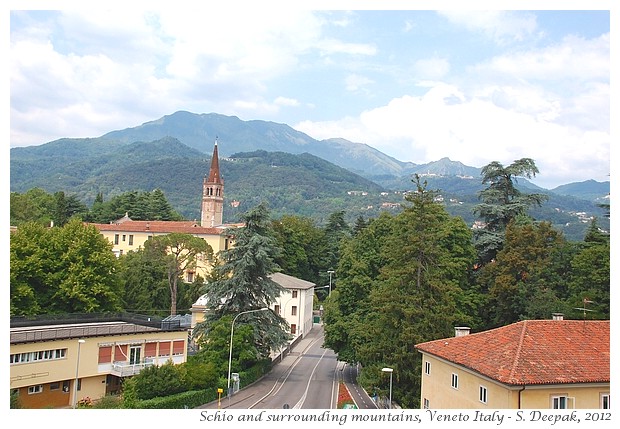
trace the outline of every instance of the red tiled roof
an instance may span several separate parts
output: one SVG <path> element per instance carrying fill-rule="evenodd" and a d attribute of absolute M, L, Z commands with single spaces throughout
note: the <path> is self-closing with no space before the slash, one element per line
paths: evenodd
<path fill-rule="evenodd" d="M 168 233 L 186 233 L 196 235 L 200 234 L 207 235 L 220 235 L 224 233 L 225 229 L 229 226 L 238 226 L 236 225 L 223 225 L 219 228 L 215 227 L 201 227 L 200 224 L 194 221 L 138 221 L 128 220 L 120 223 L 102 224 L 90 224 L 96 227 L 100 231 L 114 231 L 137 232 Z"/>
<path fill-rule="evenodd" d="M 511 385 L 529 385 L 579 383 L 610 382 L 610 321 L 550 320 L 526 320 L 502 327 L 474 334 L 426 342 L 414 345 L 419 351 L 430 354 L 472 370 L 500 382 Z"/>

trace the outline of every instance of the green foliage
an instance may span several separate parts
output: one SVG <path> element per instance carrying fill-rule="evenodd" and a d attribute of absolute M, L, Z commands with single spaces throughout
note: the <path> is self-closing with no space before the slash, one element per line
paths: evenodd
<path fill-rule="evenodd" d="M 299 216 L 287 215 L 272 221 L 272 227 L 278 247 L 282 249 L 279 255 L 274 258 L 283 273 L 321 285 L 320 272 L 328 270 L 325 257 L 327 242 L 324 230 L 317 226 L 315 222 L 309 218 Z"/>
<path fill-rule="evenodd" d="M 563 236 L 546 222 L 536 223 L 530 221 L 519 223 L 514 220 L 507 227 L 503 249 L 497 255 L 496 261 L 485 266 L 480 277 L 481 282 L 489 292 L 490 301 L 489 312 L 490 318 L 489 323 L 495 326 L 501 326 L 524 319 L 548 318 L 554 312 L 565 312 L 566 304 L 562 302 L 566 297 L 566 272 L 562 272 L 566 268 L 572 254 L 566 247 Z"/>
<path fill-rule="evenodd" d="M 134 408 L 141 409 L 192 409 L 204 404 L 211 402 L 217 398 L 217 392 L 213 390 L 209 389 L 208 390 L 186 391 L 176 394 L 167 396 L 157 397 L 150 399 L 137 402 Z"/>
<path fill-rule="evenodd" d="M 118 276 L 124 287 L 122 296 L 125 310 L 134 313 L 149 315 L 167 316 L 170 311 L 170 295 L 167 276 L 167 261 L 164 253 L 147 246 L 146 248 L 128 252 L 119 257 L 119 265 Z"/>
<path fill-rule="evenodd" d="M 186 390 L 182 382 L 183 378 L 178 367 L 171 360 L 160 366 L 155 365 L 144 368 L 140 373 L 133 377 L 135 381 L 135 390 L 137 399 L 143 400 L 153 398 L 157 396 L 166 396 L 182 392 Z"/>
<path fill-rule="evenodd" d="M 363 368 L 361 377 L 367 385 L 386 388 L 387 379 L 381 377 L 380 369 L 386 366 L 393 367 L 397 381 L 394 393 L 401 405 L 408 407 L 419 407 L 420 370 L 420 357 L 410 349 L 413 344 L 450 335 L 455 324 L 468 319 L 459 309 L 459 305 L 470 298 L 463 292 L 468 285 L 468 274 L 475 257 L 469 230 L 462 220 L 449 216 L 442 205 L 435 201 L 436 191 L 429 191 L 416 175 L 415 182 L 416 192 L 409 193 L 404 211 L 393 217 L 385 215 L 375 220 L 343 244 L 339 268 L 339 286 L 325 305 L 325 325 L 326 344 L 337 351 L 340 359 L 361 363 Z"/>
<path fill-rule="evenodd" d="M 539 172 L 533 160 L 529 158 L 522 158 L 505 167 L 501 163 L 494 161 L 482 168 L 482 183 L 489 185 L 477 195 L 482 202 L 474 207 L 474 213 L 478 214 L 485 222 L 484 228 L 476 230 L 476 244 L 480 260 L 483 264 L 493 260 L 502 246 L 502 236 L 509 222 L 519 216 L 527 214 L 529 208 L 533 206 L 540 206 L 548 197 L 543 194 L 530 194 L 522 193 L 516 186 L 517 177 L 534 177 Z"/>
<path fill-rule="evenodd" d="M 164 261 L 166 268 L 166 272 L 170 294 L 170 314 L 175 315 L 177 311 L 177 304 L 179 279 L 186 270 L 195 268 L 198 256 L 201 255 L 204 261 L 210 261 L 213 257 L 213 250 L 209 244 L 202 238 L 185 233 L 171 233 L 166 235 L 156 236 L 149 240 L 145 244 L 145 252 L 156 255 L 159 253 L 160 259 Z"/>
<path fill-rule="evenodd" d="M 116 274 L 118 262 L 111 250 L 111 245 L 94 227 L 85 225 L 75 219 L 63 227 L 45 228 L 33 223 L 24 224 L 11 234 L 10 252 L 11 256 L 10 269 L 11 295 L 11 315 L 32 315 L 48 313 L 100 312 L 121 310 L 121 303 L 119 298 L 122 294 L 122 287 Z"/>
<path fill-rule="evenodd" d="M 226 315 L 234 315 L 247 311 L 270 307 L 282 293 L 284 289 L 268 276 L 280 269 L 275 260 L 281 252 L 273 235 L 267 207 L 262 203 L 242 216 L 243 227 L 227 229 L 227 233 L 232 239 L 234 246 L 229 249 L 221 251 L 218 257 L 222 261 L 221 265 L 216 265 L 213 269 L 218 271 L 217 276 L 220 280 L 206 284 L 205 291 L 209 303 L 219 303 L 207 316 L 204 323 L 208 325 Z M 250 313 L 242 316 L 254 326 L 254 342 L 261 356 L 268 356 L 271 350 L 278 348 L 288 340 L 288 324 L 285 319 L 269 310 Z"/>

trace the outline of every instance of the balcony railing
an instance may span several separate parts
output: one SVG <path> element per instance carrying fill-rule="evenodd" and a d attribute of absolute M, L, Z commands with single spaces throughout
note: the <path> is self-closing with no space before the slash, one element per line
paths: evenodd
<path fill-rule="evenodd" d="M 132 376 L 138 374 L 143 369 L 154 365 L 154 360 L 149 358 L 139 363 L 119 362 L 117 361 L 113 362 L 111 372 L 112 374 L 117 376 L 122 377 Z"/>

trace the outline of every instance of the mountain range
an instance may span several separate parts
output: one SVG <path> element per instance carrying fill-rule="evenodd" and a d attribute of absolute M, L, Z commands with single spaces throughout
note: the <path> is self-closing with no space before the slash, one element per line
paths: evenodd
<path fill-rule="evenodd" d="M 402 201 L 402 192 L 412 188 L 412 175 L 418 173 L 434 188 L 440 189 L 446 198 L 466 205 L 467 209 L 456 206 L 452 210 L 469 221 L 473 219 L 469 209 L 477 202 L 476 193 L 483 188 L 480 182 L 480 169 L 445 158 L 424 165 L 399 161 L 367 145 L 338 138 L 316 140 L 284 124 L 257 120 L 243 121 L 236 117 L 213 113 L 201 114 L 180 111 L 135 127 L 109 132 L 99 137 L 78 139 L 64 138 L 41 145 L 10 149 L 10 186 L 12 192 L 24 192 L 34 187 L 39 187 L 49 192 L 62 191 L 75 194 L 86 203 L 91 203 L 99 192 L 108 198 L 126 191 L 162 189 L 174 207 L 187 217 L 198 217 L 202 178 L 208 171 L 208 160 L 217 139 L 222 173 L 226 181 L 225 196 L 237 202 L 236 211 L 267 198 L 277 214 L 309 215 L 319 220 L 333 211 L 345 209 L 353 216 L 371 217 L 382 207 L 393 207 Z M 518 179 L 519 186 L 534 192 L 550 194 L 549 210 L 580 211 L 602 216 L 598 204 L 609 203 L 610 182 L 589 181 L 564 185 L 551 190 L 545 190 L 524 179 Z M 235 210 L 229 207 L 229 218 Z"/>

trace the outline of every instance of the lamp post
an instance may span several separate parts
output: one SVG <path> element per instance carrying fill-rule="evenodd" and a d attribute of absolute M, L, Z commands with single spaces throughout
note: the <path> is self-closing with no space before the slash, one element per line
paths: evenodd
<path fill-rule="evenodd" d="M 73 401 L 73 409 L 75 409 L 77 404 L 77 389 L 79 377 L 79 366 L 80 358 L 81 344 L 85 343 L 85 340 L 81 339 L 78 339 L 77 360 L 76 367 L 76 371 L 74 384 Z"/>
<path fill-rule="evenodd" d="M 332 274 L 334 274 L 334 271 L 332 270 L 328 270 L 327 272 L 329 275 L 329 293 L 331 296 L 332 284 Z"/>
<path fill-rule="evenodd" d="M 258 309 L 245 311 L 238 313 L 233 319 L 231 326 L 230 340 L 229 353 L 228 372 L 227 389 L 227 393 L 229 400 L 230 404 L 231 390 L 230 392 L 231 369 L 232 355 L 233 339 L 234 325 L 237 318 L 242 315 L 254 312 L 269 310 L 266 307 L 264 308 Z"/>
<path fill-rule="evenodd" d="M 390 377 L 389 397 L 389 407 L 391 410 L 392 406 L 392 377 L 393 369 L 388 367 L 384 367 L 386 368 L 382 368 L 382 372 L 386 372 L 389 373 Z"/>

